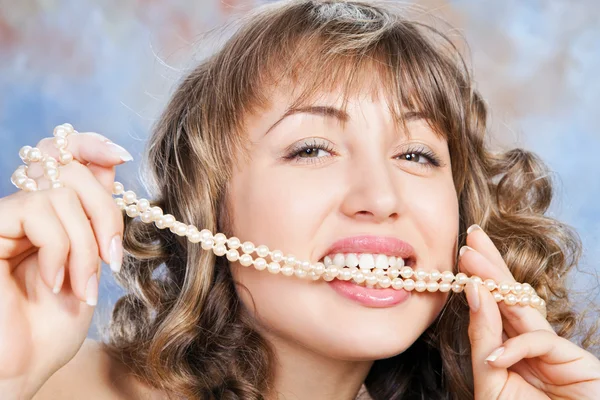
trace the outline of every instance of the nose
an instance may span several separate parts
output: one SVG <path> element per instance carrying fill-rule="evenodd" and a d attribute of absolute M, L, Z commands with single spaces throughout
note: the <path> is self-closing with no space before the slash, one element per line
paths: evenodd
<path fill-rule="evenodd" d="M 401 212 L 401 200 L 398 193 L 399 177 L 394 175 L 395 169 L 392 161 L 383 156 L 366 158 L 357 156 L 348 164 L 347 177 L 347 187 L 341 208 L 344 214 L 355 219 L 367 222 L 379 223 L 396 220 Z"/>

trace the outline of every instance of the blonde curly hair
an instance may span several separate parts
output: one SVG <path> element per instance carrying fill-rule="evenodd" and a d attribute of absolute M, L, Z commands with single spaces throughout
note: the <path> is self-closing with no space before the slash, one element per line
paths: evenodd
<path fill-rule="evenodd" d="M 560 336 L 571 338 L 578 334 L 579 318 L 570 301 L 563 278 L 580 259 L 581 242 L 570 227 L 545 215 L 554 191 L 546 165 L 535 155 L 520 148 L 497 154 L 485 146 L 487 109 L 473 84 L 471 74 L 458 50 L 444 34 L 429 25 L 405 18 L 400 10 L 384 2 L 296 0 L 264 6 L 242 18 L 240 27 L 215 54 L 203 61 L 181 81 L 149 139 L 145 162 L 154 202 L 179 220 L 231 236 L 227 202 L 227 185 L 237 156 L 244 153 L 244 117 L 270 106 L 269 91 L 285 81 L 302 87 L 294 107 L 325 91 L 341 89 L 345 98 L 375 82 L 384 88 L 397 123 L 404 124 L 407 110 L 424 115 L 435 132 L 447 140 L 456 192 L 459 200 L 460 232 L 476 222 L 486 231 L 500 251 L 517 281 L 530 283 L 548 303 L 548 319 Z M 229 399 L 264 399 L 271 389 L 274 352 L 255 328 L 255 322 L 238 300 L 228 262 L 168 231 L 126 217 L 125 245 L 127 256 L 121 274 L 115 276 L 128 293 L 116 301 L 105 349 L 126 364 L 140 380 L 176 398 Z M 467 327 L 470 315 L 464 297 L 452 293 L 438 318 L 407 351 L 389 359 L 376 361 L 364 383 L 372 399 L 473 399 L 473 383 Z M 595 336 L 592 330 L 580 337 L 589 340 Z"/>

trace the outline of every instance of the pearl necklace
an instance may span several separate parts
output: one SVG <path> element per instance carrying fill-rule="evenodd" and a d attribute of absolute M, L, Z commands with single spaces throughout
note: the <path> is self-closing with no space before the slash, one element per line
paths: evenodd
<path fill-rule="evenodd" d="M 256 246 L 250 241 L 241 242 L 237 237 L 228 238 L 222 233 L 216 233 L 177 221 L 173 215 L 165 214 L 161 208 L 150 204 L 149 200 L 137 197 L 133 191 L 126 191 L 122 183 L 114 181 L 112 191 L 113 196 L 121 196 L 114 199 L 117 206 L 131 218 L 139 217 L 143 223 L 154 223 L 158 229 L 168 229 L 177 236 L 186 237 L 192 243 L 200 243 L 202 249 L 211 251 L 217 256 L 225 256 L 231 262 L 238 262 L 245 267 L 253 266 L 256 270 L 304 279 L 332 281 L 338 279 L 372 287 L 421 292 L 462 292 L 469 281 L 486 287 L 492 294 L 496 302 L 503 302 L 508 305 L 532 306 L 546 316 L 546 303 L 528 283 L 508 282 L 497 283 L 491 279 L 484 280 L 477 276 L 468 276 L 462 272 L 455 275 L 452 271 L 427 271 L 419 269 L 415 270 L 408 266 L 397 267 L 391 264 L 387 270 L 382 268 L 366 269 L 334 264 L 330 261 L 313 263 L 297 259 L 293 254 L 286 255 L 280 250 L 271 250 L 265 245 Z M 11 181 L 17 188 L 27 191 L 39 191 L 36 181 L 27 176 L 28 165 L 40 161 L 44 170 L 44 176 L 49 179 L 51 188 L 59 188 L 64 186 L 59 180 L 59 166 L 73 162 L 73 156 L 66 148 L 68 144 L 67 136 L 77 133 L 69 123 L 55 127 L 53 143 L 59 151 L 59 160 L 42 153 L 40 149 L 24 145 L 18 153 L 25 164 L 18 167 L 11 177 Z M 253 258 L 252 253 L 256 253 L 257 257 Z"/>

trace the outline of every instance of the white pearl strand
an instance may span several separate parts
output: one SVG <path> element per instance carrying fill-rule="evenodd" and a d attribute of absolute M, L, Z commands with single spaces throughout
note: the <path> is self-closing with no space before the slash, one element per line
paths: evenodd
<path fill-rule="evenodd" d="M 134 191 L 125 191 L 123 184 L 119 182 L 113 182 L 113 195 L 122 196 L 114 199 L 118 207 L 131 218 L 139 217 L 145 223 L 153 223 L 160 229 L 169 228 L 171 232 L 188 239 L 191 243 L 200 243 L 203 250 L 212 250 L 216 256 L 226 256 L 230 262 L 237 262 L 246 267 L 252 266 L 259 271 L 266 270 L 274 275 L 280 273 L 286 276 L 293 276 L 303 279 L 332 281 L 338 279 L 374 287 L 421 292 L 462 292 L 469 281 L 485 286 L 492 294 L 497 303 L 502 301 L 508 305 L 532 306 L 546 316 L 546 303 L 528 283 L 508 282 L 497 283 L 491 279 L 484 280 L 477 276 L 468 276 L 462 272 L 455 275 L 450 271 L 427 271 L 406 266 L 399 268 L 391 267 L 387 270 L 375 268 L 371 271 L 355 267 L 351 268 L 299 260 L 293 255 L 286 255 L 280 250 L 271 250 L 265 245 L 256 246 L 250 241 L 242 242 L 236 237 L 227 238 L 223 233 L 212 234 L 209 230 L 203 229 L 199 231 L 197 227 L 177 221 L 173 215 L 165 214 L 160 207 L 150 205 L 150 201 L 143 198 L 138 199 Z M 58 163 L 53 157 L 44 154 L 37 148 L 25 146 L 18 152 L 26 165 L 19 166 L 11 178 L 11 182 L 20 189 L 27 191 L 39 190 L 36 181 L 27 176 L 28 164 L 35 162 L 41 162 L 44 169 L 44 176 L 50 180 L 52 189 L 64 186 L 59 180 Z M 70 124 L 62 124 L 54 129 L 54 144 L 60 151 L 59 163 L 65 165 L 73 160 L 73 156 L 66 148 L 68 144 L 67 137 L 77 133 Z M 257 258 L 251 256 L 255 251 Z"/>

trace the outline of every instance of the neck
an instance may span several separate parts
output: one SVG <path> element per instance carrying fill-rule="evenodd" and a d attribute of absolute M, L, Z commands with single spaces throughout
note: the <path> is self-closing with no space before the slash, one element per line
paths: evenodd
<path fill-rule="evenodd" d="M 274 348 L 276 357 L 274 388 L 272 398 L 274 400 L 285 399 L 290 400 L 311 399 L 354 400 L 358 393 L 374 361 L 354 361 L 336 360 L 314 352 L 296 343 L 268 335 L 270 342 Z"/>

